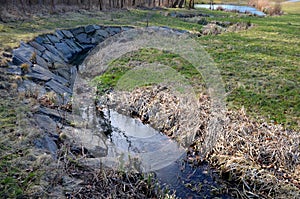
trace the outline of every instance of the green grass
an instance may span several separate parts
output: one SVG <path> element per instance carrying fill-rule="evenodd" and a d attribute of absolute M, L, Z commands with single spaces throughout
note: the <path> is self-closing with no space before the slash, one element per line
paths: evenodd
<path fill-rule="evenodd" d="M 28 165 L 28 156 L 32 156 L 29 152 L 30 144 L 33 140 L 27 136 L 33 132 L 32 129 L 27 128 L 29 122 L 26 113 L 28 113 L 28 105 L 21 104 L 18 100 L 18 98 L 13 89 L 8 87 L 7 89 L 0 88 L 0 138 L 0 198 L 23 198 L 26 196 L 28 189 L 34 185 L 38 181 L 41 171 L 33 167 L 33 165 Z M 3 69 L 1 67 L 0 74 L 0 84 L 4 83 L 12 83 L 11 76 L 3 73 Z M 10 92 L 7 91 L 9 88 Z"/>
<path fill-rule="evenodd" d="M 245 16 L 238 18 L 236 14 L 228 13 L 207 11 L 203 10 L 205 13 L 214 14 L 215 18 L 205 18 L 209 20 L 240 22 L 251 22 L 255 26 L 247 31 L 228 33 L 216 36 L 207 36 L 197 39 L 199 43 L 204 46 L 206 51 L 211 55 L 218 67 L 225 83 L 225 87 L 228 94 L 227 102 L 230 109 L 235 109 L 244 107 L 252 117 L 261 119 L 262 118 L 270 122 L 279 123 L 289 128 L 299 129 L 300 117 L 300 57 L 300 38 L 299 34 L 300 18 L 300 10 L 291 9 L 287 15 L 261 18 Z M 167 25 L 171 27 L 182 29 L 187 29 L 192 31 L 199 30 L 200 26 L 192 23 L 180 22 L 176 19 L 156 14 L 151 15 L 156 19 L 149 22 L 152 25 Z M 162 54 L 154 54 L 152 57 L 153 51 L 148 55 L 142 52 L 138 55 L 132 56 L 131 59 L 138 61 L 145 61 L 150 63 L 154 61 L 166 64 L 174 62 L 174 57 L 166 56 Z M 115 82 L 107 85 L 113 86 L 124 73 L 118 74 L 116 79 L 112 80 L 109 76 L 110 71 L 103 76 L 106 80 Z M 182 73 L 187 69 L 176 62 L 176 65 L 168 64 Z M 129 60 L 129 57 L 120 59 L 122 63 L 114 64 L 123 68 Z M 187 72 L 186 76 L 191 80 L 199 74 L 187 75 L 194 72 Z M 177 8 L 168 12 L 179 12 Z M 197 85 L 201 81 L 197 80 L 193 85 Z M 180 11 L 183 12 L 196 12 L 194 11 Z"/>
<path fill-rule="evenodd" d="M 136 87 L 162 83 L 170 83 L 174 82 L 179 81 L 191 84 L 198 92 L 203 89 L 204 85 L 201 75 L 196 68 L 189 63 L 178 55 L 171 53 L 165 52 L 155 49 L 141 49 L 141 50 L 129 53 L 118 59 L 110 63 L 109 67 L 104 74 L 93 79 L 94 85 L 95 83 L 100 94 L 105 92 L 117 86 L 119 90 L 120 89 L 132 90 Z M 138 66 L 133 63 L 148 63 L 152 65 Z M 160 68 L 156 68 L 160 64 L 163 66 Z M 138 67 L 134 70 L 131 70 L 135 67 Z M 182 89 L 178 87 L 179 90 Z"/>
<path fill-rule="evenodd" d="M 41 17 L 36 17 L 30 21 L 0 24 L 0 48 L 17 46 L 20 40 L 27 40 L 39 34 L 52 31 L 61 28 L 68 28 L 90 24 L 111 25 L 128 25 L 145 27 L 148 21 L 150 26 L 166 26 L 198 32 L 203 26 L 192 22 L 187 22 L 182 19 L 167 16 L 168 13 L 179 12 L 194 13 L 203 12 L 215 17 L 206 17 L 207 21 L 251 22 L 255 26 L 249 30 L 213 36 L 206 36 L 196 39 L 213 58 L 219 69 L 225 83 L 225 87 L 228 94 L 228 107 L 232 109 L 244 107 L 250 115 L 256 118 L 263 118 L 273 122 L 280 123 L 287 127 L 299 129 L 300 117 L 299 97 L 300 67 L 300 38 L 299 34 L 300 20 L 300 3 L 284 3 L 283 7 L 286 12 L 284 16 L 275 16 L 262 18 L 246 16 L 241 16 L 237 14 L 206 10 L 188 10 L 172 9 L 165 11 L 156 11 L 134 10 L 105 13 L 98 12 L 72 13 Z M 110 87 L 115 86 L 121 76 L 131 68 L 126 68 L 129 59 L 151 62 L 158 62 L 171 66 L 182 73 L 186 73 L 185 77 L 191 81 L 193 86 L 201 85 L 201 77 L 186 69 L 187 64 L 182 63 L 176 55 L 165 55 L 157 51 L 154 56 L 150 53 L 143 52 L 132 58 L 124 57 L 112 64 L 113 71 L 104 75 L 102 81 Z M 124 67 L 121 71 L 117 71 L 118 65 Z"/>
<path fill-rule="evenodd" d="M 251 22 L 255 26 L 249 30 L 213 36 L 204 36 L 196 39 L 211 56 L 219 69 L 225 84 L 228 108 L 232 109 L 245 108 L 248 114 L 255 118 L 262 118 L 270 122 L 279 123 L 289 128 L 300 130 L 300 33 L 300 3 L 287 3 L 282 5 L 287 14 L 279 16 L 261 18 L 245 16 L 238 16 L 238 14 L 204 10 L 187 10 L 171 9 L 167 11 L 147 11 L 135 10 L 105 13 L 94 13 L 90 12 L 84 13 L 69 13 L 58 15 L 38 17 L 22 22 L 0 23 L 0 50 L 17 47 L 21 40 L 26 41 L 40 34 L 54 31 L 54 29 L 67 28 L 91 24 L 110 25 L 128 25 L 145 27 L 148 19 L 150 25 L 165 26 L 197 32 L 203 27 L 199 24 L 168 16 L 164 16 L 166 12 L 184 12 L 188 13 L 202 12 L 214 16 L 213 18 L 207 17 L 206 20 L 211 21 Z M 104 92 L 118 85 L 119 81 L 126 82 L 125 89 L 132 89 L 136 86 L 142 86 L 159 82 L 162 78 L 156 73 L 149 75 L 148 69 L 132 71 L 134 66 L 129 63 L 145 62 L 170 66 L 172 70 L 160 71 L 169 79 L 175 78 L 171 72 L 178 71 L 180 76 L 184 78 L 199 92 L 204 91 L 203 79 L 194 67 L 176 54 L 168 53 L 153 49 L 141 49 L 140 51 L 130 53 L 111 63 L 105 74 L 94 79 L 100 92 Z M 40 175 L 39 171 L 20 167 L 17 160 L 26 155 L 26 150 L 20 152 L 15 145 L 9 145 L 18 139 L 17 135 L 13 133 L 16 129 L 17 113 L 18 109 L 13 99 L 7 99 L 1 96 L 0 107 L 0 127 L 1 131 L 0 154 L 0 195 L 10 199 L 24 196 L 27 189 L 37 181 Z M 130 76 L 136 76 L 141 73 L 139 81 L 131 81 Z M 143 79 L 148 79 L 144 84 Z"/>
<path fill-rule="evenodd" d="M 205 46 L 207 50 L 219 67 L 226 85 L 227 92 L 229 92 L 228 101 L 230 108 L 239 108 L 244 106 L 249 114 L 254 117 L 265 118 L 269 121 L 282 124 L 288 127 L 299 129 L 300 119 L 300 77 L 299 73 L 300 69 L 300 37 L 299 33 L 300 21 L 300 5 L 298 2 L 298 10 L 282 16 L 259 18 L 249 17 L 237 19 L 224 19 L 226 20 L 239 21 L 251 20 L 255 27 L 249 30 L 241 32 L 223 34 L 216 36 L 209 36 L 199 39 L 199 42 Z M 220 18 L 218 20 L 225 20 Z"/>

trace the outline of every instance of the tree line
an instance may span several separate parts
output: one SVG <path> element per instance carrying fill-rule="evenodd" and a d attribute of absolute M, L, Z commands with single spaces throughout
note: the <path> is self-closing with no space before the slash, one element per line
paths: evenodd
<path fill-rule="evenodd" d="M 54 12 L 57 6 L 74 6 L 79 8 L 92 10 L 93 9 L 101 10 L 120 9 L 140 7 L 145 7 L 149 8 L 158 7 L 166 7 L 168 8 L 173 7 L 173 8 L 177 7 L 181 8 L 184 7 L 193 8 L 194 4 L 194 0 L 0 0 L 0 5 L 2 8 L 18 8 L 24 11 L 37 6 L 45 6 Z"/>

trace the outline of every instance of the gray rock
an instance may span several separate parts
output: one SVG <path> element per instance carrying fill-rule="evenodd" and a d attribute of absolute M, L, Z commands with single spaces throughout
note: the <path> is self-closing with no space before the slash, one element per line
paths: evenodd
<path fill-rule="evenodd" d="M 122 26 L 121 29 L 121 31 L 127 31 L 133 29 L 134 29 L 134 27 L 126 26 Z"/>
<path fill-rule="evenodd" d="M 57 75 L 56 75 L 47 69 L 40 66 L 36 64 L 32 67 L 32 72 L 41 74 L 42 75 L 49 77 L 54 80 L 61 83 L 61 84 L 66 85 L 68 82 L 69 81 L 64 78 Z"/>
<path fill-rule="evenodd" d="M 58 110 L 45 107 L 40 107 L 39 112 L 39 113 L 44 114 L 55 120 L 59 120 L 60 122 L 63 121 L 68 122 L 73 120 L 72 114 L 69 113 L 65 111 L 62 111 Z"/>
<path fill-rule="evenodd" d="M 70 30 L 73 34 L 75 36 L 79 34 L 84 32 L 85 31 L 84 27 L 80 27 Z"/>
<path fill-rule="evenodd" d="M 55 55 L 59 57 L 60 57 L 61 60 L 64 60 L 64 62 L 68 62 L 68 59 L 64 57 L 63 53 L 59 51 L 55 48 L 55 46 L 47 44 L 43 45 L 47 48 L 46 49 Z"/>
<path fill-rule="evenodd" d="M 16 65 L 20 65 L 21 64 L 25 62 L 20 58 L 18 56 L 14 56 L 12 60 L 12 63 Z"/>
<path fill-rule="evenodd" d="M 75 51 L 68 46 L 67 44 L 63 43 L 56 43 L 55 45 L 56 49 L 62 53 L 65 58 L 69 61 L 72 57 L 74 53 L 75 55 Z"/>
<path fill-rule="evenodd" d="M 51 80 L 44 85 L 48 87 L 60 96 L 65 96 L 65 97 L 67 100 L 72 93 L 72 90 L 69 88 L 56 81 L 52 79 L 53 80 Z"/>
<path fill-rule="evenodd" d="M 37 55 L 36 58 L 36 64 L 37 64 L 45 68 L 48 68 L 50 65 L 50 63 L 49 63 L 42 58 L 41 56 Z"/>
<path fill-rule="evenodd" d="M 103 36 L 101 37 L 105 38 L 109 37 L 109 33 L 105 30 L 101 29 L 98 30 L 97 29 L 94 35 L 95 36 Z"/>
<path fill-rule="evenodd" d="M 78 41 L 80 44 L 90 44 L 91 43 L 91 39 L 87 37 L 89 36 L 85 33 L 82 33 L 75 36 L 75 37 Z"/>
<path fill-rule="evenodd" d="M 62 112 L 61 114 L 58 110 L 52 109 L 45 107 L 40 107 L 39 112 L 48 116 L 49 117 L 58 119 L 62 119 Z"/>
<path fill-rule="evenodd" d="M 91 37 L 90 40 L 91 38 L 91 44 L 95 45 L 98 44 L 98 43 L 95 38 Z"/>
<path fill-rule="evenodd" d="M 93 43 L 97 44 L 103 41 L 104 41 L 105 38 L 102 36 L 95 33 L 92 37 L 93 40 L 94 38 L 94 42 Z"/>
<path fill-rule="evenodd" d="M 48 133 L 55 136 L 58 136 L 57 129 L 57 125 L 55 121 L 48 116 L 46 115 L 39 114 L 35 114 L 34 117 L 36 122 L 39 127 Z"/>
<path fill-rule="evenodd" d="M 56 30 L 55 34 L 56 36 L 60 41 L 65 38 L 65 35 L 63 34 L 61 30 Z"/>
<path fill-rule="evenodd" d="M 89 34 L 95 31 L 96 30 L 100 29 L 100 26 L 96 25 L 89 25 L 85 27 L 85 31 L 88 35 Z"/>
<path fill-rule="evenodd" d="M 43 81 L 48 81 L 52 78 L 51 77 L 41 74 L 33 72 L 31 72 L 25 75 L 25 77 L 27 77 L 29 79 Z"/>
<path fill-rule="evenodd" d="M 20 84 L 18 88 L 18 92 L 21 93 L 33 95 L 36 95 L 38 98 L 44 95 L 45 95 L 46 91 L 44 87 L 29 80 L 23 80 L 21 84 Z"/>
<path fill-rule="evenodd" d="M 17 49 L 13 50 L 13 58 L 12 60 L 13 64 L 18 65 L 22 64 L 23 63 L 27 63 L 31 65 L 30 58 L 31 60 L 34 51 L 32 51 L 32 49 L 28 47 L 27 47 L 22 46 Z"/>
<path fill-rule="evenodd" d="M 107 33 L 108 31 L 111 36 L 117 34 L 121 32 L 121 27 L 107 27 L 107 29 L 106 27 Z"/>
<path fill-rule="evenodd" d="M 7 58 L 12 58 L 12 56 L 11 52 L 3 52 L 2 55 Z"/>
<path fill-rule="evenodd" d="M 70 81 L 71 89 L 73 89 L 73 86 L 77 76 L 77 71 L 78 73 L 77 68 L 76 66 L 72 66 L 70 69 L 70 73 L 71 77 L 70 75 Z"/>
<path fill-rule="evenodd" d="M 92 129 L 65 127 L 64 132 L 73 142 L 78 143 L 83 147 L 86 148 L 90 155 L 94 156 L 95 157 L 103 157 L 107 155 L 108 154 L 107 147 L 105 142 L 107 138 L 103 134 L 98 132 L 94 132 L 93 129 Z"/>
<path fill-rule="evenodd" d="M 41 138 L 35 140 L 34 143 L 37 148 L 44 149 L 50 152 L 52 156 L 52 157 L 56 159 L 57 155 L 56 155 L 58 148 L 55 142 L 47 135 L 46 135 Z"/>
<path fill-rule="evenodd" d="M 47 36 L 50 41 L 54 44 L 55 43 L 59 43 L 60 41 L 57 36 L 50 34 L 47 35 Z"/>
<path fill-rule="evenodd" d="M 45 47 L 34 41 L 30 41 L 29 44 L 36 49 L 41 52 L 43 52 L 47 49 Z"/>
<path fill-rule="evenodd" d="M 21 76 L 22 75 L 21 68 L 18 66 L 14 65 L 10 65 L 8 69 L 7 70 L 8 74 L 17 75 Z"/>
<path fill-rule="evenodd" d="M 59 68 L 53 71 L 53 73 L 57 74 L 58 76 L 62 77 L 67 80 L 71 79 L 70 78 L 70 71 L 69 67 L 65 67 L 63 68 Z M 68 82 L 69 84 L 69 81 Z"/>
<path fill-rule="evenodd" d="M 28 44 L 22 41 L 20 43 L 20 47 L 30 48 L 31 46 Z"/>
<path fill-rule="evenodd" d="M 39 36 L 35 38 L 35 41 L 41 45 L 46 44 L 51 44 L 50 40 L 44 35 L 40 36 Z"/>
<path fill-rule="evenodd" d="M 43 53 L 42 58 L 44 59 L 48 62 L 52 64 L 52 67 L 57 68 L 62 67 L 66 65 L 65 61 L 60 58 L 61 57 L 54 54 L 47 50 Z"/>
<path fill-rule="evenodd" d="M 61 30 L 61 31 L 65 36 L 67 38 L 73 38 L 74 36 L 70 31 L 66 30 Z"/>
<path fill-rule="evenodd" d="M 80 45 L 76 44 L 78 43 L 76 42 L 72 39 L 65 39 L 63 40 L 62 41 L 62 42 L 67 44 L 73 51 L 73 52 L 78 53 L 82 51 L 82 47 L 81 49 Z"/>
<path fill-rule="evenodd" d="M 95 47 L 97 45 L 95 44 L 81 44 L 81 46 L 85 52 L 86 51 L 89 50 Z"/>

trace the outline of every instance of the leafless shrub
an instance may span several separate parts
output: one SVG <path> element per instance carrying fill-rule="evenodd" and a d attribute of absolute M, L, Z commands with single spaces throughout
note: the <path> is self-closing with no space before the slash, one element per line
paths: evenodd
<path fill-rule="evenodd" d="M 248 5 L 252 6 L 263 12 L 270 15 L 281 15 L 283 13 L 282 9 L 281 4 L 280 2 L 272 3 L 268 0 L 249 0 L 248 3 Z"/>
<path fill-rule="evenodd" d="M 215 9 L 219 11 L 224 11 L 224 8 L 221 6 L 219 6 Z"/>

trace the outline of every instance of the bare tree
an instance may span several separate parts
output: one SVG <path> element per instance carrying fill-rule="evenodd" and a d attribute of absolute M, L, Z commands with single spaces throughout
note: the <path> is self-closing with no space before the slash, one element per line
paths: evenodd
<path fill-rule="evenodd" d="M 55 11 L 55 0 L 51 0 L 51 13 L 54 13 Z"/>

